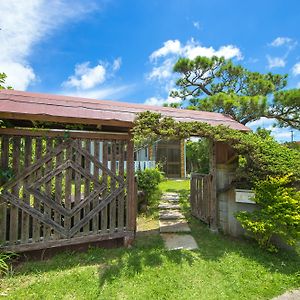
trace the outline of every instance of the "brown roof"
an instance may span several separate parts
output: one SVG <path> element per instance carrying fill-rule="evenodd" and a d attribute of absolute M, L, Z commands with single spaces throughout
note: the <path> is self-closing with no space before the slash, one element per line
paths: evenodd
<path fill-rule="evenodd" d="M 224 125 L 234 129 L 245 131 L 250 129 L 234 120 L 229 116 L 217 113 L 201 111 L 196 111 L 164 107 L 153 106 L 103 100 L 99 100 L 75 97 L 47 94 L 34 93 L 12 90 L 0 90 L 0 117 L 4 118 L 52 121 L 72 122 L 76 123 L 83 122 L 91 124 L 105 124 L 109 125 L 131 127 L 137 113 L 149 110 L 149 111 L 161 113 L 162 115 L 172 117 L 176 120 L 186 122 L 192 121 L 205 122 L 214 125 Z"/>

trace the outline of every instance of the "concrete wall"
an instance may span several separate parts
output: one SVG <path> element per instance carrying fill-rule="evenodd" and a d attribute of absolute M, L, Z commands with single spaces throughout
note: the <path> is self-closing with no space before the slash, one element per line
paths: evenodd
<path fill-rule="evenodd" d="M 229 189 L 229 190 L 217 193 L 218 209 L 218 224 L 220 229 L 226 234 L 234 236 L 240 236 L 244 234 L 244 230 L 234 216 L 235 213 L 239 211 L 248 211 L 252 212 L 253 210 L 257 209 L 257 205 L 250 203 L 242 203 L 236 202 L 236 193 L 234 188 Z M 231 183 L 234 178 L 236 165 L 234 164 L 217 164 L 217 192 L 225 188 Z"/>

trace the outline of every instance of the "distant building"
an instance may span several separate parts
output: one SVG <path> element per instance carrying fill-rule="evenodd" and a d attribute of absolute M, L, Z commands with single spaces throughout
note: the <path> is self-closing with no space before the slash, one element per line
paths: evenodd
<path fill-rule="evenodd" d="M 135 161 L 141 163 L 152 162 L 151 165 L 159 164 L 164 172 L 166 177 L 171 178 L 182 178 L 186 177 L 186 163 L 185 146 L 185 142 L 182 138 L 182 140 L 168 140 L 164 141 L 162 140 L 158 141 L 153 144 L 137 150 L 135 153 Z"/>

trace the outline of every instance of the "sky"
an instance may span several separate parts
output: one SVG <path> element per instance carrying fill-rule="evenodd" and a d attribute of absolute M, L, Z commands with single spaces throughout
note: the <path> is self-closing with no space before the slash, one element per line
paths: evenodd
<path fill-rule="evenodd" d="M 208 1 L 196 0 L 61 0 L 0 0 L 0 72 L 4 72 L 8 75 L 7 82 L 17 90 L 59 94 L 155 105 L 174 102 L 169 93 L 175 86 L 175 81 L 179 74 L 172 73 L 172 67 L 179 57 L 193 58 L 199 55 L 211 57 L 212 55 L 225 56 L 253 71 L 288 74 L 288 88 L 300 88 L 300 0 L 283 1 L 279 0 L 268 1 L 212 0 Z M 272 134 L 280 141 L 291 141 L 291 133 L 289 128 L 283 129 L 273 127 L 273 120 L 263 118 L 248 125 L 254 130 L 259 126 L 272 130 Z M 293 130 L 294 140 L 300 140 L 300 131 Z"/>

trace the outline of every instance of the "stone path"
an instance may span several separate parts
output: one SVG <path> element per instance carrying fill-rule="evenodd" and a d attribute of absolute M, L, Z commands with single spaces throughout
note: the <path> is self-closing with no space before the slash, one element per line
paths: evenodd
<path fill-rule="evenodd" d="M 300 298 L 300 289 L 296 289 L 298 290 L 295 290 L 287 292 L 286 293 L 275 298 L 272 299 L 275 300 L 299 300 Z"/>
<path fill-rule="evenodd" d="M 160 210 L 159 215 L 159 222 L 160 232 L 165 244 L 166 248 L 170 250 L 185 249 L 191 250 L 194 249 L 198 249 L 198 246 L 194 238 L 189 234 L 191 230 L 184 216 L 180 210 L 179 199 L 179 195 L 176 193 L 163 193 L 159 207 Z"/>

